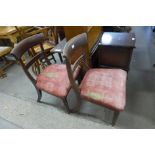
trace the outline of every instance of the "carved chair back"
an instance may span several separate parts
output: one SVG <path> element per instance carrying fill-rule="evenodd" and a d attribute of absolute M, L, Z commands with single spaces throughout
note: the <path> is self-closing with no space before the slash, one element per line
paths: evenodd
<path fill-rule="evenodd" d="M 82 33 L 82 34 L 76 36 L 70 40 L 69 40 L 65 46 L 63 53 L 63 57 L 64 57 L 67 69 L 69 79 L 73 88 L 75 88 L 77 91 L 78 89 L 77 85 L 73 77 L 73 74 L 77 67 L 81 67 L 80 79 L 80 81 L 85 73 L 89 68 L 87 59 L 88 60 L 86 52 L 87 52 L 88 48 L 87 40 L 87 36 L 86 33 Z"/>
<path fill-rule="evenodd" d="M 51 64 L 47 57 L 42 44 L 47 38 L 41 33 L 39 34 L 37 34 L 24 39 L 16 45 L 12 51 L 11 52 L 11 56 L 12 54 L 21 65 L 24 71 L 27 76 L 35 86 L 36 82 L 36 80 L 35 80 L 33 75 L 32 74 L 29 70 L 29 69 L 34 63 L 38 63 L 38 60 L 46 65 L 50 65 Z M 30 57 L 30 61 L 29 59 L 28 62 L 24 62 L 22 58 L 22 57 L 27 51 L 28 53 L 30 49 L 32 50 L 34 46 L 37 46 L 35 45 L 39 45 L 42 50 L 41 52 L 37 54 L 33 57 Z"/>

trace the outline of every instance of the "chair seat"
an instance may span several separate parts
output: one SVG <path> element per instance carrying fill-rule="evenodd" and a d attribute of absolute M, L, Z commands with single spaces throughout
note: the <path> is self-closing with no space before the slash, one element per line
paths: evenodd
<path fill-rule="evenodd" d="M 42 73 L 39 74 L 37 78 L 37 82 L 36 86 L 41 90 L 43 90 L 50 94 L 54 95 L 61 98 L 65 97 L 68 93 L 71 87 L 68 77 L 66 66 L 67 65 L 59 64 L 52 64 L 44 69 Z M 80 67 L 79 67 L 75 70 L 74 74 L 74 78 L 76 78 L 79 73 L 80 69 Z"/>
<path fill-rule="evenodd" d="M 119 111 L 123 110 L 125 106 L 126 96 L 126 83 L 127 73 L 124 71 L 120 69 L 90 69 L 85 75 L 85 76 L 80 85 L 80 91 L 81 97 L 91 102 L 104 106 L 113 110 L 115 110 Z"/>

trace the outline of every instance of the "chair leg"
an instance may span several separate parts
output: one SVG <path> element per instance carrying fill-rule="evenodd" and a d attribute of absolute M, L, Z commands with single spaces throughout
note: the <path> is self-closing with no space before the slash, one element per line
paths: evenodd
<path fill-rule="evenodd" d="M 81 107 L 81 103 L 82 99 L 81 99 L 79 90 L 77 88 L 73 88 L 75 94 L 76 100 L 76 105 L 73 110 L 72 108 L 71 111 L 73 113 L 78 113 L 80 111 Z"/>
<path fill-rule="evenodd" d="M 63 62 L 62 56 L 61 53 L 58 53 L 61 63 Z"/>
<path fill-rule="evenodd" d="M 40 102 L 42 97 L 42 91 L 38 89 L 37 90 L 38 97 L 37 102 Z"/>
<path fill-rule="evenodd" d="M 6 77 L 6 73 L 2 70 L 0 68 L 0 78 L 2 78 Z"/>
<path fill-rule="evenodd" d="M 68 104 L 67 99 L 65 98 L 61 100 L 63 101 L 63 102 L 68 114 L 71 112 L 69 107 Z"/>
<path fill-rule="evenodd" d="M 56 64 L 56 60 L 53 54 L 52 53 L 52 58 Z"/>
<path fill-rule="evenodd" d="M 117 120 L 119 115 L 119 111 L 114 111 L 113 119 L 112 122 L 112 126 L 114 126 Z"/>

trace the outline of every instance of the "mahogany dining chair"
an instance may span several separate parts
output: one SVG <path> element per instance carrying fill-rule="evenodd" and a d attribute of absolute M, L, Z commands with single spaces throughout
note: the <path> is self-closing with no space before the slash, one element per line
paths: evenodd
<path fill-rule="evenodd" d="M 68 76 L 72 87 L 81 99 L 83 99 L 95 104 L 105 107 L 113 111 L 114 111 L 114 117 L 113 115 L 112 125 L 115 125 L 117 119 L 120 111 L 123 111 L 126 103 L 126 86 L 127 72 L 123 70 L 119 69 L 95 68 L 89 68 L 89 67 L 86 62 L 86 50 L 88 50 L 87 45 L 87 37 L 86 32 L 82 34 L 78 35 L 73 38 L 66 43 L 63 54 L 65 61 L 67 69 Z M 73 72 L 80 66 L 80 67 L 83 72 L 83 75 L 80 84 L 77 84 L 74 77 L 73 76 Z"/>
<path fill-rule="evenodd" d="M 70 113 L 71 112 L 69 106 L 68 107 L 67 96 L 68 95 L 70 88 L 71 90 L 71 85 L 68 78 L 66 66 L 65 64 L 51 64 L 49 60 L 43 47 L 44 40 L 45 42 L 47 38 L 42 34 L 37 34 L 35 35 L 34 35 L 24 39 L 17 44 L 14 48 L 11 53 L 21 65 L 21 66 L 25 73 L 32 83 L 37 91 L 38 97 L 37 101 L 40 102 L 41 100 L 42 95 L 42 91 L 44 91 L 61 99 L 63 102 L 65 106 L 68 113 Z M 33 47 L 37 45 L 39 45 L 42 50 L 37 54 L 33 57 L 30 58 L 27 63 L 24 63 L 21 57 Z M 38 59 L 42 64 L 43 62 L 45 67 L 41 72 L 41 73 L 34 78 L 33 74 L 31 73 L 29 69 L 33 64 L 33 63 L 37 62 Z M 78 74 L 79 70 L 78 68 L 74 73 L 74 78 L 76 78 Z"/>

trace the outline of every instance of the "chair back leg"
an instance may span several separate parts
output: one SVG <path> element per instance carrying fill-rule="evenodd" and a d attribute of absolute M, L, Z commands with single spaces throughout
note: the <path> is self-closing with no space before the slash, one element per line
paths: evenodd
<path fill-rule="evenodd" d="M 66 98 L 62 99 L 63 102 L 68 114 L 70 114 L 70 112 L 71 112 Z"/>
<path fill-rule="evenodd" d="M 36 88 L 38 96 L 37 102 L 40 102 L 42 97 L 42 91 Z"/>
<path fill-rule="evenodd" d="M 114 126 L 115 125 L 119 115 L 119 111 L 114 111 L 112 122 L 112 126 Z"/>

